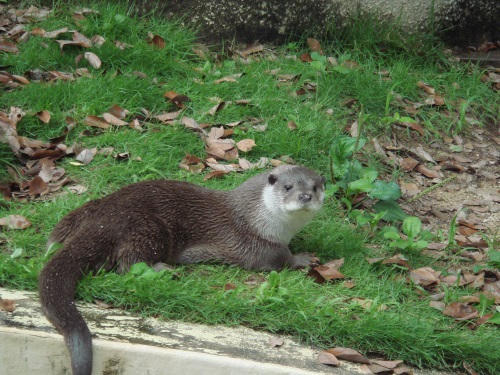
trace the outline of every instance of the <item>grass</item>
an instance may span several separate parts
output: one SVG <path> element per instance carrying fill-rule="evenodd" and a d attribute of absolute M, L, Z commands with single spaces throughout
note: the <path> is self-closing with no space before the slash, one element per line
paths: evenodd
<path fill-rule="evenodd" d="M 422 80 L 435 87 L 446 100 L 445 108 L 423 107 L 420 114 L 429 133 L 427 139 L 468 131 L 468 123 L 449 119 L 444 110 L 459 111 L 462 99 L 469 102 L 463 114 L 485 125 L 497 120 L 500 107 L 498 95 L 481 82 L 479 68 L 451 63 L 434 46 L 421 55 L 411 40 L 394 33 L 389 36 L 373 24 L 360 34 L 358 23 L 322 44 L 327 55 L 356 61 L 360 67 L 343 73 L 334 71 L 323 72 L 287 55 L 299 56 L 307 50 L 302 42 L 292 42 L 246 65 L 227 57 L 220 63 L 200 59 L 191 51 L 196 35 L 179 25 L 152 17 L 137 19 L 131 10 L 117 5 L 100 4 L 93 7 L 101 13 L 89 16 L 78 30 L 87 36 L 100 34 L 108 41 L 100 48 L 91 49 L 104 62 L 101 69 L 92 71 L 92 78 L 79 78 L 73 82 L 33 83 L 20 90 L 3 93 L 0 110 L 7 111 L 10 106 L 18 106 L 29 114 L 42 110 L 49 110 L 53 119 L 45 125 L 33 116 L 26 116 L 18 125 L 18 133 L 30 138 L 47 140 L 60 134 L 65 127 L 64 118 L 69 115 L 79 121 L 88 115 L 101 115 L 115 102 L 135 115 L 145 108 L 155 114 L 174 109 L 162 97 L 166 91 L 173 90 L 192 99 L 184 113 L 202 123 L 223 124 L 249 117 L 263 118 L 268 125 L 267 131 L 262 133 L 251 130 L 234 135 L 234 139 L 254 138 L 258 146 L 245 157 L 256 162 L 261 156 L 277 158 L 286 154 L 328 176 L 328 151 L 332 140 L 356 119 L 361 107 L 369 115 L 365 127 L 371 134 L 385 133 L 388 129 L 382 118 L 404 111 L 387 97 L 397 95 L 415 102 L 423 101 L 416 83 Z M 112 273 L 86 277 L 78 289 L 78 298 L 89 301 L 98 299 L 151 316 L 212 324 L 243 325 L 280 333 L 290 333 L 307 342 L 324 347 L 344 346 L 393 359 L 402 359 L 412 365 L 452 370 L 461 368 L 463 362 L 474 363 L 474 368 L 481 373 L 499 373 L 498 328 L 482 326 L 473 332 L 428 306 L 428 301 L 405 282 L 405 274 L 396 269 L 369 265 L 364 258 L 374 255 L 363 232 L 351 226 L 335 201 L 328 201 L 320 215 L 292 243 L 293 251 L 316 251 L 323 261 L 345 257 L 344 274 L 356 283 L 356 288 L 348 289 L 341 283 L 318 285 L 298 271 L 263 274 L 267 282 L 255 288 L 244 282 L 251 273 L 235 268 L 212 265 L 177 267 L 173 279 L 170 272 L 162 272 L 153 277 L 140 274 L 119 275 Z M 221 189 L 233 188 L 252 174 L 228 174 L 225 178 L 203 182 L 203 175 L 193 175 L 179 169 L 178 164 L 186 153 L 205 157 L 202 140 L 179 125 L 169 126 L 151 123 L 142 134 L 128 128 L 114 128 L 95 136 L 82 135 L 86 127 L 80 124 L 71 134 L 67 144 L 78 142 L 88 147 L 114 147 L 116 152 L 129 152 L 132 157 L 124 162 L 100 154 L 87 166 L 73 166 L 69 157 L 59 162 L 71 179 L 89 189 L 82 195 L 69 194 L 44 200 L 0 202 L 0 215 L 21 214 L 34 224 L 25 230 L 0 232 L 0 239 L 5 245 L 0 254 L 0 286 L 36 290 L 38 272 L 46 261 L 44 246 L 50 230 L 65 214 L 89 200 L 109 193 L 131 182 L 159 178 L 182 179 Z M 0 64 L 13 74 L 22 74 L 30 69 L 75 71 L 74 59 L 82 50 L 67 46 L 61 55 L 56 41 L 32 37 L 20 47 L 21 54 L 0 54 Z M 54 16 L 35 25 L 49 31 L 64 27 L 75 28 L 69 9 L 61 5 Z M 207 115 L 215 96 L 225 100 L 250 99 L 253 106 L 230 105 L 213 116 Z M 277 79 L 266 72 L 273 69 L 299 76 L 297 82 L 279 87 Z M 146 42 L 148 32 L 162 36 L 167 43 L 165 49 L 157 49 Z M 290 95 L 308 81 L 318 83 L 317 92 L 299 96 Z M 19 165 L 6 146 L 0 143 L 0 163 Z M 431 258 L 406 253 L 415 267 L 432 264 Z M 237 83 L 214 83 L 218 78 L 243 72 Z M 351 300 L 355 297 L 373 300 L 373 307 L 367 311 Z M 120 52 L 111 42 L 116 39 L 131 44 L 132 48 Z M 299 128 L 289 132 L 286 123 L 293 119 Z M 348 98 L 356 98 L 353 108 L 341 105 Z M 11 254 L 18 248 L 24 250 L 21 257 L 12 259 Z M 390 72 L 391 81 L 376 73 L 384 69 Z M 9 179 L 5 168 L 0 168 L 0 181 Z M 225 283 L 235 283 L 237 289 L 224 291 Z M 146 80 L 133 75 L 134 70 L 146 73 Z M 467 290 L 453 292 L 455 297 L 466 294 Z M 89 67 L 82 59 L 80 67 Z"/>

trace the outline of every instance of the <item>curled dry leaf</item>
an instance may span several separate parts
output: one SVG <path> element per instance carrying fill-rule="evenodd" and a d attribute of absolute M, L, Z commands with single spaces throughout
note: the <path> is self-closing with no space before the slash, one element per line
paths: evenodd
<path fill-rule="evenodd" d="M 429 94 L 433 95 L 435 94 L 435 90 L 433 87 L 422 81 L 419 81 L 417 84 L 417 86 L 425 91 Z"/>
<path fill-rule="evenodd" d="M 9 53 L 13 53 L 15 54 L 19 53 L 19 49 L 16 44 L 13 43 L 4 39 L 0 39 L 0 51 L 3 51 Z"/>
<path fill-rule="evenodd" d="M 159 35 L 155 35 L 151 36 L 150 34 L 150 39 L 149 44 L 154 46 L 157 48 L 161 49 L 165 48 L 166 44 L 164 39 L 160 36 Z"/>
<path fill-rule="evenodd" d="M 405 158 L 400 162 L 400 166 L 403 170 L 408 172 L 409 171 L 413 170 L 419 163 L 418 161 L 413 158 L 409 157 L 406 158 Z"/>
<path fill-rule="evenodd" d="M 252 148 L 256 146 L 256 144 L 254 140 L 252 139 L 245 139 L 236 143 L 237 148 L 242 151 L 245 152 L 251 151 Z"/>
<path fill-rule="evenodd" d="M 101 118 L 96 116 L 87 116 L 83 121 L 84 125 L 88 126 L 97 127 L 102 129 L 106 129 L 110 127 L 110 125 L 108 122 Z"/>
<path fill-rule="evenodd" d="M 472 319 L 478 317 L 478 311 L 472 306 L 468 304 L 459 302 L 453 302 L 444 309 L 443 314 L 457 319 L 458 320 L 465 320 Z"/>
<path fill-rule="evenodd" d="M 254 43 L 247 45 L 247 47 L 240 53 L 244 56 L 242 57 L 247 57 L 251 54 L 255 53 L 262 52 L 264 49 L 263 45 L 259 43 Z"/>
<path fill-rule="evenodd" d="M 164 94 L 164 97 L 168 98 L 169 100 L 177 106 L 181 108 L 185 108 L 185 104 L 183 104 L 192 100 L 187 96 L 185 95 L 178 94 L 174 91 L 169 91 Z"/>
<path fill-rule="evenodd" d="M 43 110 L 38 112 L 37 111 L 36 115 L 43 123 L 47 124 L 50 120 L 51 116 L 49 112 L 47 110 Z"/>
<path fill-rule="evenodd" d="M 204 180 L 205 181 L 209 180 L 213 178 L 219 178 L 225 175 L 226 174 L 230 172 L 226 170 L 214 170 L 205 175 Z"/>
<path fill-rule="evenodd" d="M 225 107 L 226 103 L 225 101 L 222 101 L 216 105 L 209 110 L 207 114 L 208 114 L 212 116 L 216 113 L 220 111 Z"/>
<path fill-rule="evenodd" d="M 97 55 L 91 52 L 85 52 L 84 55 L 84 57 L 94 69 L 99 69 L 101 66 L 101 61 Z"/>
<path fill-rule="evenodd" d="M 85 149 L 80 152 L 76 157 L 76 161 L 77 160 L 81 162 L 85 165 L 89 164 L 93 159 L 97 152 L 97 148 L 95 147 L 91 149 Z"/>
<path fill-rule="evenodd" d="M 113 104 L 109 109 L 107 112 L 120 119 L 124 119 L 126 117 L 127 113 L 127 111 L 116 104 Z"/>
<path fill-rule="evenodd" d="M 425 176 L 429 178 L 439 178 L 440 176 L 439 174 L 436 170 L 430 169 L 425 166 L 421 164 L 420 164 L 415 167 L 415 170 L 421 173 Z"/>
<path fill-rule="evenodd" d="M 15 311 L 16 305 L 15 301 L 10 299 L 2 299 L 0 296 L 0 311 L 4 311 L 11 312 Z"/>
<path fill-rule="evenodd" d="M 340 347 L 335 347 L 337 348 L 332 348 L 327 350 L 327 352 L 332 354 L 339 359 L 341 359 L 356 363 L 369 364 L 371 363 L 367 358 L 362 355 L 357 351 L 353 349 Z"/>
<path fill-rule="evenodd" d="M 323 364 L 335 366 L 340 366 L 340 361 L 331 353 L 327 351 L 326 351 L 319 353 L 317 358 L 318 362 L 322 363 Z"/>
<path fill-rule="evenodd" d="M 323 49 L 322 51 L 321 45 L 319 41 L 313 38 L 307 38 L 307 42 L 312 52 L 317 52 L 321 54 L 323 54 Z"/>
<path fill-rule="evenodd" d="M 43 195 L 49 192 L 49 188 L 47 184 L 40 176 L 36 176 L 33 180 L 30 181 L 29 186 L 29 194 L 33 196 L 39 195 Z"/>
<path fill-rule="evenodd" d="M 120 119 L 109 113 L 105 113 L 102 115 L 105 120 L 109 123 L 116 126 L 120 126 L 127 125 L 128 123 Z"/>
<path fill-rule="evenodd" d="M 419 285 L 428 286 L 439 282 L 438 276 L 438 272 L 430 267 L 420 267 L 422 268 L 415 269 L 410 271 L 410 277 L 413 282 Z"/>
<path fill-rule="evenodd" d="M 8 229 L 24 229 L 32 225 L 30 221 L 23 216 L 21 215 L 10 215 L 0 219 L 0 226 L 5 227 Z"/>
<path fill-rule="evenodd" d="M 284 340 L 282 337 L 276 336 L 274 336 L 269 338 L 269 346 L 272 347 L 280 347 L 284 344 Z"/>

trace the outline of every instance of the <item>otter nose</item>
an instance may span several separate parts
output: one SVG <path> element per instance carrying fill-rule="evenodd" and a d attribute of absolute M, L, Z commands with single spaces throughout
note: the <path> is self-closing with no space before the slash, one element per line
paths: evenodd
<path fill-rule="evenodd" d="M 300 201 L 307 202 L 311 201 L 312 197 L 312 195 L 311 194 L 301 193 L 298 197 Z"/>

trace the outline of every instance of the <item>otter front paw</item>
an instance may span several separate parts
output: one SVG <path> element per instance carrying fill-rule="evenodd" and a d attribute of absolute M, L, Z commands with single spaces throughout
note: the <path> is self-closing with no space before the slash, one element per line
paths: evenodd
<path fill-rule="evenodd" d="M 301 253 L 293 256 L 294 260 L 295 261 L 291 265 L 292 268 L 295 269 L 318 266 L 319 262 L 319 258 L 316 257 L 314 253 Z"/>

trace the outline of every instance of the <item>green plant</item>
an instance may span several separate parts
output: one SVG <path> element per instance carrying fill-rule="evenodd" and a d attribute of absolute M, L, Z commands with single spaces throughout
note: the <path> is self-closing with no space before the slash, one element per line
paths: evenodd
<path fill-rule="evenodd" d="M 421 220 L 417 217 L 408 217 L 403 221 L 402 230 L 405 236 L 400 235 L 396 229 L 392 230 L 387 230 L 384 234 L 384 238 L 393 240 L 390 244 L 391 247 L 397 248 L 403 250 L 420 251 L 427 247 L 429 238 L 430 239 L 434 236 L 430 231 L 422 230 L 422 225 Z"/>

